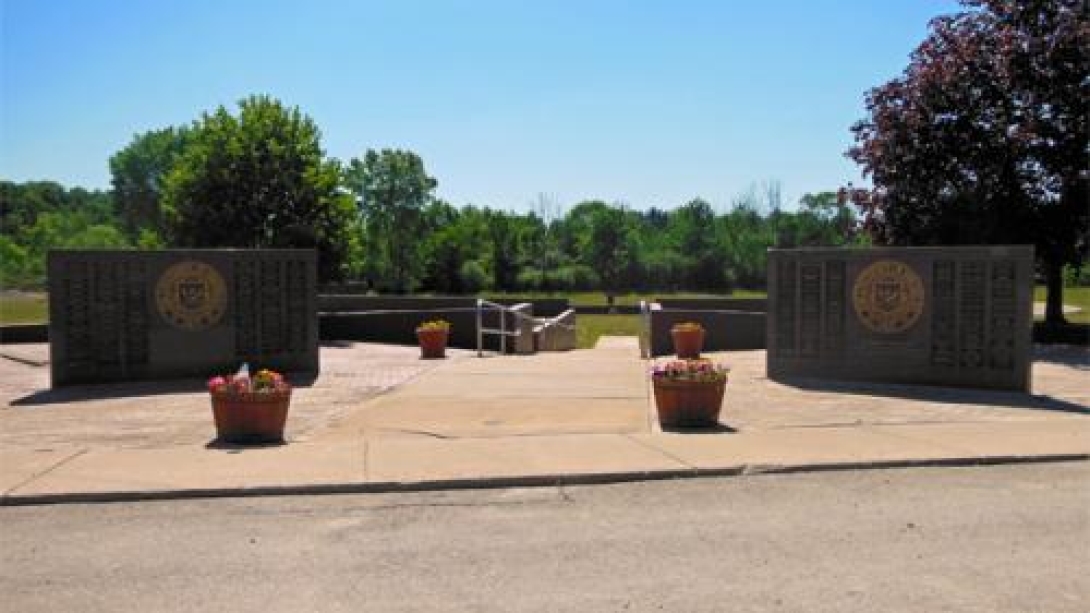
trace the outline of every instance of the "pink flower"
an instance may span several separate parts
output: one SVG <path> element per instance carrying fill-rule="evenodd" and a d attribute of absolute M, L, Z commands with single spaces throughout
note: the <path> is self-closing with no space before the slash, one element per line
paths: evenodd
<path fill-rule="evenodd" d="M 218 391 L 227 385 L 227 381 L 221 376 L 216 376 L 207 381 L 207 386 L 209 391 L 214 392 Z"/>
<path fill-rule="evenodd" d="M 276 392 L 289 390 L 290 386 L 282 374 L 267 369 L 263 369 L 256 372 L 253 376 L 248 376 L 242 369 L 239 374 L 214 377 L 208 380 L 207 385 L 210 392 L 218 393 L 247 394 L 261 392 Z"/>

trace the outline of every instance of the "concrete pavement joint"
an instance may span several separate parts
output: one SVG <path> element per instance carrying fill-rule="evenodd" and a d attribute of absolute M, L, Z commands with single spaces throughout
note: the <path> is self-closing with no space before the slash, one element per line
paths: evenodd
<path fill-rule="evenodd" d="M 597 485 L 692 478 L 709 478 L 838 471 L 998 465 L 1005 464 L 1054 463 L 1090 461 L 1090 453 L 1064 454 L 977 456 L 911 460 L 841 462 L 786 465 L 768 465 L 754 464 L 716 468 L 676 469 L 583 474 L 563 474 L 476 478 L 463 478 L 401 482 L 396 481 L 367 483 L 317 484 L 231 488 L 203 488 L 199 489 L 98 492 L 69 492 L 48 494 L 18 495 L 5 494 L 0 497 L 0 506 L 32 506 L 58 504 L 79 504 L 210 498 L 234 498 L 268 496 L 399 493 L 457 490 L 477 490 L 543 487 L 561 488 L 574 485 Z"/>
<path fill-rule="evenodd" d="M 386 428 L 380 427 L 373 430 L 380 432 L 394 432 L 398 433 L 419 435 L 441 440 L 455 440 L 462 437 L 454 437 L 425 430 L 408 429 L 400 428 Z"/>
<path fill-rule="evenodd" d="M 34 367 L 42 367 L 46 366 L 50 363 L 47 361 L 36 360 L 6 353 L 0 353 L 0 357 L 23 364 Z"/>
<path fill-rule="evenodd" d="M 696 466 L 690 464 L 679 457 L 666 451 L 666 450 L 634 438 L 628 434 L 622 434 L 622 436 L 639 445 L 649 450 L 654 451 L 667 458 L 691 470 L 697 470 Z"/>
<path fill-rule="evenodd" d="M 34 474 L 5 491 L 2 496 L 6 497 L 17 490 L 38 479 L 50 473 L 80 456 L 88 452 L 89 448 L 81 448 L 70 455 L 61 459 L 51 466 L 40 472 Z"/>
<path fill-rule="evenodd" d="M 661 428 L 657 416 L 657 407 L 654 401 L 653 394 L 653 385 L 649 377 L 644 387 L 644 390 L 646 411 L 647 431 L 653 433 L 661 433 Z M 645 368 L 645 371 L 649 369 Z"/>
<path fill-rule="evenodd" d="M 361 437 L 362 447 L 362 467 L 363 477 L 366 482 L 370 477 L 369 473 L 370 469 L 369 464 L 369 459 L 370 447 L 368 439 L 365 436 Z"/>

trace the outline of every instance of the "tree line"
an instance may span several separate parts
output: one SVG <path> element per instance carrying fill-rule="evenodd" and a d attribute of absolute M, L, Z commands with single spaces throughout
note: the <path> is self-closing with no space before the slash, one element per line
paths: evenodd
<path fill-rule="evenodd" d="M 727 211 L 718 211 L 699 197 L 675 209 L 635 210 L 618 203 L 590 199 L 567 207 L 543 194 L 523 213 L 469 204 L 457 207 L 435 196 L 438 185 L 417 153 L 395 149 L 369 150 L 345 163 L 325 155 L 315 123 L 300 111 L 265 95 L 244 99 L 235 114 L 222 107 L 189 125 L 150 131 L 136 136 L 110 159 L 111 190 L 92 191 L 45 182 L 0 182 L 2 219 L 0 277 L 4 286 L 41 286 L 44 280 L 44 255 L 49 248 L 302 247 L 317 249 L 322 283 L 355 282 L 377 292 L 473 293 L 482 291 L 659 290 L 728 291 L 736 287 L 763 288 L 766 249 L 770 246 L 839 245 L 862 242 L 854 212 L 831 191 L 803 196 L 797 211 L 785 211 L 777 183 L 754 187 L 736 197 Z"/>
<path fill-rule="evenodd" d="M 1090 169 L 1086 102 L 1090 97 L 1090 23 L 1082 0 L 962 0 L 965 11 L 935 19 L 902 75 L 866 93 L 866 116 L 852 128 L 856 144 L 845 154 L 859 164 L 873 185 L 805 195 L 793 211 L 786 211 L 775 183 L 739 195 L 726 210 L 717 210 L 699 198 L 671 209 L 637 210 L 594 199 L 565 207 L 543 195 L 527 214 L 467 204 L 459 208 L 436 197 L 437 181 L 414 152 L 394 149 L 369 150 L 345 163 L 326 156 L 316 124 L 299 110 L 267 96 L 247 97 L 233 113 L 222 107 L 187 125 L 141 133 L 110 159 L 111 189 L 103 193 L 48 183 L 1 184 L 0 282 L 41 283 L 43 254 L 49 247 L 311 247 L 318 250 L 322 281 L 358 281 L 383 292 L 453 292 L 596 289 L 612 292 L 633 289 L 718 291 L 763 286 L 766 248 L 874 243 L 898 245 L 1033 244 L 1048 287 L 1047 321 L 1061 324 L 1064 270 L 1079 275 L 1090 251 Z"/>

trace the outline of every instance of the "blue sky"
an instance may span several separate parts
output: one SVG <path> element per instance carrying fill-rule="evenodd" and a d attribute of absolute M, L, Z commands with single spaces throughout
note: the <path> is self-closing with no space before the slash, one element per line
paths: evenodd
<path fill-rule="evenodd" d="M 52 179 L 71 186 L 108 187 L 108 158 L 140 132 L 190 122 L 205 111 L 265 92 L 302 109 L 320 125 L 327 153 L 344 161 L 371 148 L 408 148 L 419 154 L 439 182 L 438 195 L 453 203 L 526 210 L 541 192 L 566 205 L 589 198 L 623 202 L 635 208 L 675 207 L 699 195 L 721 208 L 751 185 L 778 180 L 787 199 L 861 179 L 855 166 L 841 155 L 851 142 L 850 125 L 863 116 L 864 91 L 900 74 L 933 17 L 959 9 L 949 0 L 783 0 L 776 2 L 717 0 L 358 1 L 216 0 L 135 1 L 111 0 L 0 0 L 0 177 L 10 180 Z"/>

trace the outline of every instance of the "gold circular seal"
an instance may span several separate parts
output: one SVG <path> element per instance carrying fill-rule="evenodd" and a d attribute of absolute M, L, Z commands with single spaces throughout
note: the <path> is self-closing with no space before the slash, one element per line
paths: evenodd
<path fill-rule="evenodd" d="M 862 271 L 855 281 L 853 289 L 853 305 L 857 315 L 867 328 L 875 332 L 887 334 L 903 332 L 911 327 L 921 315 L 924 305 L 924 287 L 920 278 L 908 264 L 893 260 L 881 260 L 871 264 Z"/>
<path fill-rule="evenodd" d="M 176 327 L 192 330 L 206 329 L 217 324 L 224 315 L 226 303 L 226 287 L 222 276 L 210 265 L 197 261 L 183 261 L 170 266 L 157 281 L 155 293 L 157 309 L 163 318 Z"/>

